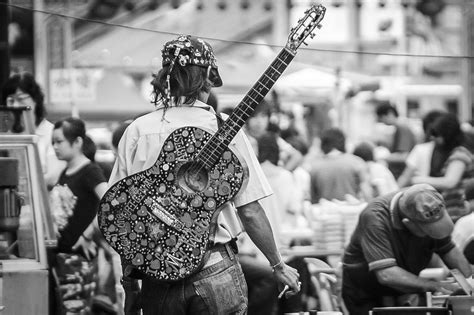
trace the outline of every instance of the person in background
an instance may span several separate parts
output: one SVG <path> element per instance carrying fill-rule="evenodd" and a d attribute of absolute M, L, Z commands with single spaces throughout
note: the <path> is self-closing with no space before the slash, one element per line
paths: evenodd
<path fill-rule="evenodd" d="M 432 141 L 432 136 L 431 132 L 433 123 L 440 117 L 447 113 L 447 112 L 439 110 L 431 110 L 424 115 L 422 119 L 422 127 L 424 135 L 424 143 Z"/>
<path fill-rule="evenodd" d="M 31 106 L 34 115 L 35 133 L 38 137 L 38 149 L 42 168 L 46 185 L 50 188 L 56 183 L 62 170 L 66 167 L 66 163 L 57 159 L 51 142 L 53 130 L 53 124 L 46 119 L 46 108 L 44 102 L 44 93 L 32 74 L 27 72 L 22 73 L 14 74 L 5 82 L 2 88 L 2 98 L 0 104 L 5 104 L 8 106 Z"/>
<path fill-rule="evenodd" d="M 288 143 L 301 153 L 302 157 L 302 162 L 292 171 L 294 182 L 296 186 L 296 193 L 295 200 L 298 200 L 298 203 L 302 205 L 302 210 L 304 210 L 307 205 L 311 203 L 310 184 L 311 180 L 309 172 L 303 167 L 303 162 L 307 155 L 309 150 L 306 140 L 305 142 L 302 137 L 298 135 L 294 135 L 296 136 L 291 136 L 285 139 Z"/>
<path fill-rule="evenodd" d="M 280 152 L 277 137 L 274 133 L 269 132 L 258 138 L 258 159 L 261 165 L 263 171 L 269 182 L 274 194 L 262 200 L 262 206 L 265 210 L 272 226 L 276 238 L 277 246 L 281 248 L 289 247 L 291 240 L 288 235 L 285 235 L 285 231 L 294 231 L 301 223 L 298 219 L 303 218 L 301 215 L 302 212 L 303 200 L 297 190 L 297 186 L 292 173 L 281 166 L 278 166 L 279 156 Z M 279 314 L 306 310 L 307 296 L 310 295 L 310 276 L 306 265 L 302 259 L 294 257 L 287 261 L 289 265 L 297 269 L 301 280 L 301 289 L 298 294 L 288 299 L 280 300 L 279 303 Z M 259 314 L 267 314 L 263 312 Z"/>
<path fill-rule="evenodd" d="M 98 165 L 92 162 L 85 155 L 83 151 L 83 146 L 86 138 L 85 125 L 82 120 L 75 118 L 66 118 L 55 123 L 53 133 L 52 142 L 57 158 L 66 162 L 66 167 L 62 172 L 56 185 L 67 185 L 75 197 L 75 205 L 73 209 L 73 213 L 58 240 L 58 249 L 62 252 L 71 252 L 73 248 L 82 243 L 88 244 L 92 241 L 86 237 L 83 237 L 83 233 L 92 222 L 97 213 L 99 201 L 107 189 L 107 183 L 102 171 Z M 84 248 L 90 248 L 89 245 Z"/>
<path fill-rule="evenodd" d="M 292 172 L 302 161 L 302 156 L 299 151 L 294 148 L 287 142 L 281 138 L 278 134 L 278 127 L 275 125 L 270 123 L 271 107 L 269 103 L 264 99 L 256 108 L 252 115 L 250 116 L 245 125 L 245 131 L 248 136 L 253 148 L 255 152 L 258 152 L 257 141 L 258 143 L 258 138 L 269 132 L 273 132 L 279 136 L 277 138 L 280 153 L 280 158 L 279 165 Z"/>
<path fill-rule="evenodd" d="M 67 219 L 67 223 L 59 228 L 58 247 L 58 253 L 78 253 L 84 255 L 87 260 L 91 260 L 97 253 L 96 245 L 101 237 L 97 236 L 91 237 L 85 232 L 91 225 L 97 213 L 100 199 L 105 193 L 107 189 L 107 182 L 100 167 L 89 159 L 84 153 L 84 149 L 89 156 L 91 152 L 91 139 L 86 136 L 86 129 L 83 121 L 76 118 L 67 118 L 55 122 L 52 138 L 53 147 L 58 158 L 66 162 L 66 167 L 60 175 L 57 184 L 53 189 L 67 190 L 70 197 L 68 204 L 72 211 L 71 216 Z M 99 285 L 100 293 L 104 293 L 107 289 L 101 284 L 111 283 L 111 292 L 93 297 L 93 302 L 98 304 L 92 306 L 109 313 L 115 313 L 116 309 L 114 305 L 116 301 L 114 279 L 107 277 L 103 283 L 99 278 Z M 109 264 L 105 263 L 97 267 L 101 268 Z M 106 274 L 113 275 L 108 270 Z"/>
<path fill-rule="evenodd" d="M 273 195 L 261 200 L 262 206 L 265 210 L 273 229 L 277 246 L 281 248 L 284 237 L 281 234 L 281 230 L 296 226 L 296 212 L 301 210 L 302 205 L 297 205 L 303 200 L 295 200 L 295 184 L 293 178 L 292 173 L 281 166 L 278 166 L 279 156 L 279 148 L 276 135 L 270 132 L 258 138 L 258 159 L 265 175 L 274 193 Z"/>
<path fill-rule="evenodd" d="M 247 289 L 240 265 L 235 253 L 235 241 L 242 225 L 256 246 L 263 252 L 272 268 L 274 277 L 282 287 L 287 284 L 290 289 L 289 295 L 299 293 L 298 273 L 283 261 L 275 243 L 270 225 L 259 200 L 271 194 L 271 189 L 265 179 L 247 138 L 243 132 L 239 132 L 231 144 L 243 157 L 248 167 L 248 184 L 236 194 L 232 200 L 222 205 L 217 219 L 216 230 L 209 245 L 209 255 L 215 259 L 205 260 L 203 268 L 188 278 L 165 285 L 151 277 L 143 276 L 142 283 L 141 304 L 144 315 L 155 314 L 174 314 L 245 313 L 247 309 Z M 128 176 L 150 168 L 157 160 L 166 139 L 175 129 L 186 126 L 193 126 L 208 130 L 217 131 L 218 121 L 213 108 L 205 103 L 212 88 L 222 86 L 222 81 L 218 71 L 216 59 L 211 46 L 201 39 L 186 35 L 182 35 L 166 43 L 162 51 L 162 69 L 154 77 L 152 82 L 156 110 L 133 121 L 126 130 L 119 144 L 117 157 L 109 184 L 111 185 Z"/>
<path fill-rule="evenodd" d="M 446 210 L 445 204 L 440 193 L 431 186 L 426 184 L 418 184 L 396 192 L 373 199 L 362 212 L 359 217 L 359 221 L 343 256 L 343 274 L 342 297 L 350 315 L 366 315 L 374 307 L 393 306 L 393 301 L 402 302 L 404 295 L 412 293 L 437 292 L 449 294 L 455 291 L 456 287 L 451 284 L 420 278 L 418 274 L 427 267 L 434 253 L 438 253 L 448 268 L 458 268 L 466 278 L 472 275 L 471 269 L 466 259 L 451 240 L 454 225 Z"/>
<path fill-rule="evenodd" d="M 384 164 L 375 161 L 374 156 L 374 150 L 375 146 L 371 143 L 367 142 L 362 142 L 354 148 L 353 154 L 361 158 L 366 162 L 368 170 L 368 175 L 369 181 L 372 187 L 374 197 L 387 194 L 391 192 L 398 190 L 398 186 L 396 181 L 393 175 L 390 171 Z"/>
<path fill-rule="evenodd" d="M 350 195 L 358 199 L 367 200 L 371 199 L 372 193 L 366 170 L 365 162 L 358 157 L 346 152 L 345 145 L 345 134 L 338 128 L 330 128 L 322 132 L 321 137 L 321 149 L 324 155 L 319 159 L 312 162 L 310 173 L 311 179 L 311 197 L 312 203 L 318 203 L 321 198 L 329 200 L 335 199 L 342 200 L 346 200 L 346 195 Z"/>
<path fill-rule="evenodd" d="M 432 125 L 437 118 L 446 113 L 438 110 L 434 110 L 427 113 L 422 120 L 422 125 L 424 133 L 424 142 L 416 145 L 410 152 L 405 162 L 406 165 L 404 170 L 397 181 L 400 187 L 405 187 L 411 185 L 413 176 L 429 176 L 435 142 L 431 134 Z"/>
<path fill-rule="evenodd" d="M 431 128 L 431 134 L 435 142 L 435 146 L 432 155 L 430 172 L 428 176 L 419 175 L 412 178 L 412 184 L 426 183 L 431 185 L 437 189 L 442 193 L 445 200 L 448 213 L 454 221 L 470 211 L 465 207 L 464 188 L 465 181 L 472 176 L 472 155 L 464 145 L 464 135 L 461 129 L 458 118 L 453 114 L 446 113 L 436 119 Z"/>
<path fill-rule="evenodd" d="M 389 147 L 391 153 L 387 160 L 389 168 L 397 179 L 405 167 L 405 160 L 409 152 L 412 150 L 416 143 L 416 138 L 409 126 L 400 121 L 397 109 L 388 102 L 382 101 L 377 102 L 376 112 L 377 120 L 384 124 L 395 127 L 395 131 Z"/>
<path fill-rule="evenodd" d="M 454 230 L 452 236 L 453 241 L 463 253 L 471 265 L 474 265 L 474 180 L 470 179 L 466 186 L 465 191 L 466 207 L 471 210 L 469 214 L 462 217 L 455 223 Z"/>

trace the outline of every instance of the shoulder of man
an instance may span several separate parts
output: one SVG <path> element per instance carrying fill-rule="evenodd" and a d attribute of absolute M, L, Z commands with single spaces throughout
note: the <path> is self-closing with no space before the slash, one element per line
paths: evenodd
<path fill-rule="evenodd" d="M 371 200 L 367 205 L 365 209 L 361 212 L 360 219 L 366 221 L 365 223 L 373 223 L 382 221 L 390 217 L 390 202 L 393 197 L 396 193 L 390 193 L 390 194 L 379 196 Z"/>

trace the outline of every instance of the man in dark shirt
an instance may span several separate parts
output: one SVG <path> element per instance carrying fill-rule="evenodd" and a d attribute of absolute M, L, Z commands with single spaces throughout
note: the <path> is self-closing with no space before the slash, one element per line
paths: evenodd
<path fill-rule="evenodd" d="M 429 291 L 440 291 L 444 293 L 451 293 L 454 289 L 452 285 L 418 277 L 419 272 L 428 266 L 434 252 L 438 254 L 449 268 L 457 268 L 467 277 L 471 275 L 470 267 L 467 261 L 451 240 L 451 233 L 453 229 L 453 222 L 447 214 L 444 202 L 441 195 L 431 186 L 426 184 L 418 184 L 395 193 L 379 197 L 370 202 L 360 215 L 358 224 L 343 257 L 343 299 L 351 315 L 366 314 L 374 307 L 384 306 L 383 297 L 398 297 L 404 294 Z"/>

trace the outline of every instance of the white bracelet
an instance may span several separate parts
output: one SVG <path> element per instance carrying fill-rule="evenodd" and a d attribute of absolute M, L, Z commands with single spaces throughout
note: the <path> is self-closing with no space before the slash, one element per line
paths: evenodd
<path fill-rule="evenodd" d="M 280 266 L 283 262 L 283 261 L 280 257 L 280 261 L 274 265 L 271 265 L 272 271 L 273 272 L 274 272 L 276 267 Z"/>

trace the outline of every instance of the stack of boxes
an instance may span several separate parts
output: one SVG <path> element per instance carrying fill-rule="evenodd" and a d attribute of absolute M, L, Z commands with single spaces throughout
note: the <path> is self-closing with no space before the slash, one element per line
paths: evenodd
<path fill-rule="evenodd" d="M 357 224 L 359 213 L 365 208 L 366 203 L 359 203 L 355 204 L 339 201 L 335 201 L 321 200 L 320 203 L 312 205 L 310 223 L 313 233 L 313 244 L 317 250 L 321 251 L 336 252 L 343 252 L 344 248 L 348 243 L 353 232 Z"/>

